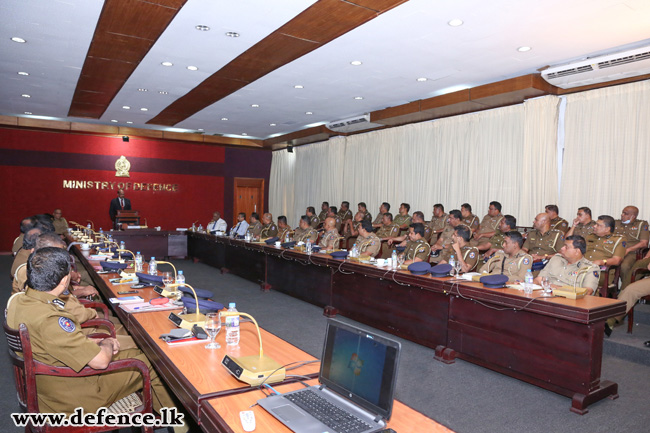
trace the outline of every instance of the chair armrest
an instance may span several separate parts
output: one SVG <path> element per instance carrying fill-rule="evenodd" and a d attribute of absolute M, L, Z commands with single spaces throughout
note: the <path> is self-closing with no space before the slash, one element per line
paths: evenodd
<path fill-rule="evenodd" d="M 103 319 L 108 319 L 109 315 L 108 307 L 104 304 L 100 302 L 95 302 L 84 299 L 79 299 L 80 303 L 84 305 L 85 308 L 89 308 L 98 309 L 102 311 L 103 313 Z"/>
<path fill-rule="evenodd" d="M 113 323 L 106 319 L 96 318 L 88 320 L 81 324 L 81 328 L 100 327 L 104 327 L 108 329 L 110 333 L 110 337 L 115 338 L 116 335 L 115 330 Z M 106 338 L 107 334 L 100 334 L 98 335 L 92 334 L 87 337 L 92 338 L 102 338 L 100 337 Z"/>
<path fill-rule="evenodd" d="M 612 269 L 616 270 L 615 274 L 614 281 L 618 281 L 620 274 L 620 265 L 601 265 L 599 268 L 602 276 L 604 274 L 603 282 L 601 286 L 597 289 L 600 291 L 600 296 L 604 298 L 608 296 L 609 282 L 609 274 Z"/>
<path fill-rule="evenodd" d="M 631 275 L 631 279 L 630 281 L 631 283 L 636 281 L 642 275 L 650 273 L 650 272 L 648 269 L 644 268 L 639 268 L 635 270 L 635 272 Z"/>

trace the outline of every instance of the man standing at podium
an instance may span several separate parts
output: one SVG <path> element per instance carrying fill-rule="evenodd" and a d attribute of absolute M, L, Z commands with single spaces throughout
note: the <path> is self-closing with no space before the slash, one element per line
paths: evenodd
<path fill-rule="evenodd" d="M 123 189 L 118 189 L 117 193 L 117 197 L 111 200 L 110 204 L 109 213 L 111 219 L 113 223 L 114 228 L 116 228 L 116 216 L 118 210 L 131 210 L 131 203 L 129 199 L 125 198 L 125 194 Z"/>

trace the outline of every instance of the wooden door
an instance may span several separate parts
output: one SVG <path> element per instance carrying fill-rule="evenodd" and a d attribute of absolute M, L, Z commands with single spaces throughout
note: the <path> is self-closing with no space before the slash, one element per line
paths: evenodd
<path fill-rule="evenodd" d="M 237 215 L 241 212 L 245 212 L 247 221 L 249 220 L 251 213 L 256 212 L 259 214 L 260 218 L 264 212 L 264 179 L 252 178 L 234 178 L 234 198 L 233 221 L 233 225 L 237 223 Z"/>

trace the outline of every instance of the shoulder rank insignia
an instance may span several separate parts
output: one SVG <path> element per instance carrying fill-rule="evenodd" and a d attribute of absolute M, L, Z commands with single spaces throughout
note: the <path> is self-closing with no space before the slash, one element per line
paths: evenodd
<path fill-rule="evenodd" d="M 65 303 L 63 300 L 56 298 L 58 299 L 54 299 L 50 302 L 53 302 L 51 303 L 63 309 L 65 307 Z"/>
<path fill-rule="evenodd" d="M 75 331 L 76 327 L 73 321 L 68 318 L 64 317 L 60 317 L 58 321 L 58 323 L 62 329 L 66 332 L 71 333 Z"/>

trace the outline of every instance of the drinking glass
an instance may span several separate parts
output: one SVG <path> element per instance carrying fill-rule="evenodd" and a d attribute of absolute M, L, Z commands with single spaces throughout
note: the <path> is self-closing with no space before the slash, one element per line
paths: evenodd
<path fill-rule="evenodd" d="M 458 261 L 455 261 L 454 266 L 456 277 L 457 278 L 459 278 L 462 267 L 460 260 L 456 260 Z"/>
<path fill-rule="evenodd" d="M 542 277 L 541 281 L 541 285 L 543 289 L 542 297 L 543 296 L 548 297 L 553 295 L 550 282 L 548 277 Z"/>
<path fill-rule="evenodd" d="M 401 268 L 405 261 L 405 255 L 401 254 L 397 256 L 398 268 L 402 269 Z"/>
<path fill-rule="evenodd" d="M 162 276 L 162 280 L 165 286 L 167 286 L 173 283 L 175 281 L 171 272 L 163 272 Z"/>
<path fill-rule="evenodd" d="M 210 339 L 210 343 L 205 346 L 206 349 L 218 349 L 221 347 L 220 344 L 215 342 L 215 339 L 221 328 L 221 318 L 219 313 L 214 312 L 206 313 L 205 331 L 209 335 Z"/>

